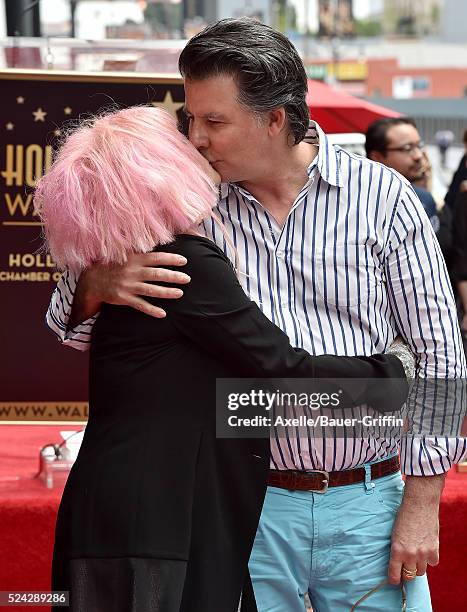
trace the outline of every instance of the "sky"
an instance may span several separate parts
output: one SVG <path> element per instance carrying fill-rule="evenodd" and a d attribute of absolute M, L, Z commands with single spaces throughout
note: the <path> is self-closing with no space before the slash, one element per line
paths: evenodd
<path fill-rule="evenodd" d="M 355 18 L 359 19 L 364 18 L 368 16 L 370 9 L 370 0 L 354 0 L 353 5 Z"/>
<path fill-rule="evenodd" d="M 42 20 L 45 16 L 47 22 L 54 23 L 60 23 L 69 19 L 70 11 L 70 5 L 68 0 L 42 0 L 40 8 Z"/>
<path fill-rule="evenodd" d="M 381 11 L 382 10 L 383 0 L 353 0 L 354 10 L 354 14 L 357 19 L 363 19 L 369 16 L 369 14 Z"/>

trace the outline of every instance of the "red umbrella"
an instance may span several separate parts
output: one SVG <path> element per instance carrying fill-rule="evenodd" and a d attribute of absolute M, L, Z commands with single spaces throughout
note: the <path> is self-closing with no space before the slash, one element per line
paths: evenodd
<path fill-rule="evenodd" d="M 399 117 L 400 113 L 355 97 L 318 81 L 308 79 L 308 86 L 307 103 L 310 110 L 310 117 L 318 123 L 326 133 L 337 133 L 358 132 L 365 133 L 369 125 L 375 120 L 387 117 Z"/>

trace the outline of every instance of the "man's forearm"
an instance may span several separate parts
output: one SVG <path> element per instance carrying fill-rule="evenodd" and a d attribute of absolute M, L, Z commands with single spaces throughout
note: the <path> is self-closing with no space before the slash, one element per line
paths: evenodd
<path fill-rule="evenodd" d="M 437 565 L 439 558 L 439 521 L 438 517 L 441 494 L 444 486 L 445 474 L 430 476 L 407 476 L 403 500 L 393 527 L 390 560 L 388 571 L 389 582 L 394 585 L 400 583 L 403 566 L 408 570 L 415 570 L 419 576 L 425 574 L 427 565 Z"/>
<path fill-rule="evenodd" d="M 441 475 L 423 476 L 406 476 L 404 494 L 404 502 L 414 502 L 418 500 L 422 500 L 428 504 L 439 504 L 445 481 L 445 474 L 439 474 Z"/>
<path fill-rule="evenodd" d="M 72 329 L 79 324 L 96 314 L 100 310 L 102 303 L 94 294 L 92 290 L 91 276 L 87 270 L 80 275 L 77 283 L 72 305 L 72 309 L 67 328 Z"/>

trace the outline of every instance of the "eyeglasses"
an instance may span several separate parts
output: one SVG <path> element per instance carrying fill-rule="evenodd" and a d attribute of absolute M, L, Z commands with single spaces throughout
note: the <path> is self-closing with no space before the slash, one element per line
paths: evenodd
<path fill-rule="evenodd" d="M 385 586 L 389 584 L 387 579 L 385 579 L 368 592 L 357 601 L 351 608 L 350 612 L 354 612 L 359 605 L 368 598 L 380 589 Z M 401 592 L 401 612 L 406 612 L 407 608 L 407 597 L 405 585 L 402 579 L 400 584 Z"/>
<path fill-rule="evenodd" d="M 417 143 L 409 143 L 405 145 L 398 147 L 389 147 L 385 148 L 385 151 L 393 151 L 405 153 L 412 154 L 417 150 L 423 151 L 425 144 L 422 140 Z"/>

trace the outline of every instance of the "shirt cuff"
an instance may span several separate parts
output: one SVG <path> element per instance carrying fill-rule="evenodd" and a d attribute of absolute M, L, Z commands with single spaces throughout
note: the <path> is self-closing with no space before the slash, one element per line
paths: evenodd
<path fill-rule="evenodd" d="M 467 438 L 463 437 L 442 437 L 420 436 L 402 436 L 400 453 L 401 461 L 401 470 L 403 474 L 413 476 L 428 476 L 444 474 L 449 471 L 453 464 L 463 461 L 467 456 Z"/>

